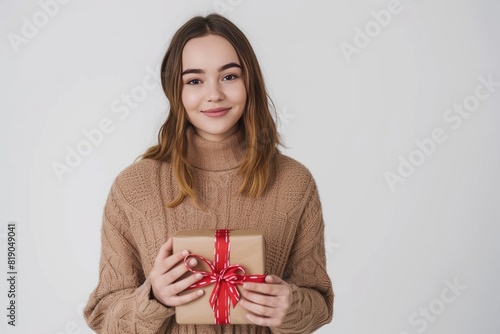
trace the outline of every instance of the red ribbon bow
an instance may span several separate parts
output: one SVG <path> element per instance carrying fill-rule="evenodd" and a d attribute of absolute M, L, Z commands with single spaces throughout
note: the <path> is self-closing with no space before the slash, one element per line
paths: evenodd
<path fill-rule="evenodd" d="M 267 274 L 247 275 L 242 266 L 238 265 L 229 265 L 230 242 L 229 241 L 229 230 L 225 229 L 218 229 L 215 233 L 214 266 L 210 261 L 199 255 L 193 254 L 187 255 L 184 259 L 185 266 L 194 274 L 199 273 L 203 275 L 203 278 L 188 288 L 189 289 L 197 288 L 214 283 L 216 283 L 212 291 L 209 301 L 213 311 L 216 324 L 230 324 L 229 312 L 230 299 L 234 308 L 240 299 L 240 294 L 235 285 L 241 285 L 245 282 L 256 282 L 263 283 Z M 199 270 L 194 270 L 187 264 L 190 258 L 196 258 L 206 263 L 210 267 L 211 272 Z M 242 271 L 242 275 L 237 273 Z"/>

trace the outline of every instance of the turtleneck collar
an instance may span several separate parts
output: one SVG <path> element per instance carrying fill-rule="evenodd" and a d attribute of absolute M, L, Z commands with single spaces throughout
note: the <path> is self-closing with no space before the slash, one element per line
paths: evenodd
<path fill-rule="evenodd" d="M 220 142 L 210 141 L 198 135 L 195 131 L 192 125 L 189 124 L 186 130 L 187 139 L 188 141 L 187 154 L 187 158 L 190 163 L 197 168 L 209 171 L 221 171 L 233 169 L 238 167 L 242 161 L 245 153 L 244 132 L 241 126 L 239 127 L 238 131 L 221 141 Z"/>

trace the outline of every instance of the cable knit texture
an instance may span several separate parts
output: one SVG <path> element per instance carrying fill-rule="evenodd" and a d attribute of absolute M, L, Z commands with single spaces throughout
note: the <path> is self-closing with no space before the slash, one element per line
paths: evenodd
<path fill-rule="evenodd" d="M 145 159 L 136 162 L 123 170 L 114 180 L 105 205 L 101 232 L 102 242 L 98 285 L 91 294 L 83 313 L 89 326 L 98 333 L 204 333 L 250 333 L 254 334 L 273 333 L 310 333 L 332 320 L 333 311 L 333 290 L 326 268 L 324 240 L 324 224 L 317 186 L 309 170 L 299 162 L 278 152 L 274 158 L 271 176 L 266 193 L 261 198 L 253 199 L 237 194 L 243 178 L 236 173 L 244 155 L 244 135 L 241 130 L 220 142 L 208 141 L 197 135 L 192 127 L 188 127 L 187 132 L 189 142 L 187 156 L 195 168 L 194 188 L 204 209 L 198 209 L 190 198 L 186 198 L 179 206 L 170 209 L 164 205 L 176 197 L 178 190 L 174 177 L 171 163 Z M 151 285 L 148 276 L 161 245 L 178 231 L 184 230 L 207 229 L 214 230 L 218 228 L 263 230 L 265 234 L 266 244 L 266 272 L 281 277 L 292 286 L 292 304 L 282 326 L 272 328 L 250 325 L 178 325 L 175 320 L 175 308 L 166 307 L 150 297 Z"/>

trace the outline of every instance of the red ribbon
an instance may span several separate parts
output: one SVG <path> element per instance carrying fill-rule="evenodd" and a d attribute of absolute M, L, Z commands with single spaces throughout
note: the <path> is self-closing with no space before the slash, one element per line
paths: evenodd
<path fill-rule="evenodd" d="M 216 324 L 230 324 L 229 312 L 230 300 L 234 308 L 240 299 L 240 294 L 235 285 L 241 285 L 245 282 L 256 282 L 263 283 L 267 274 L 247 275 L 244 269 L 239 265 L 229 265 L 230 244 L 229 237 L 229 230 L 225 229 L 220 229 L 215 231 L 214 265 L 209 261 L 200 255 L 192 254 L 187 255 L 184 259 L 185 266 L 194 274 L 199 273 L 204 277 L 187 289 L 199 288 L 214 283 L 215 284 L 210 297 L 209 302 L 213 311 Z M 193 270 L 188 264 L 189 258 L 196 258 L 206 263 L 209 267 L 211 271 Z"/>

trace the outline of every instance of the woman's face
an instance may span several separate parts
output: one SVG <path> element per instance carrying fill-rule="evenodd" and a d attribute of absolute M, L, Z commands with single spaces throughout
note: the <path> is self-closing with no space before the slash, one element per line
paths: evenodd
<path fill-rule="evenodd" d="M 198 135 L 210 141 L 221 141 L 238 130 L 238 121 L 244 112 L 246 101 L 246 93 L 241 66 L 236 52 L 232 45 L 223 37 L 216 35 L 208 35 L 206 36 L 192 39 L 187 42 L 182 52 L 182 101 L 187 113 L 187 118 L 194 127 Z"/>

